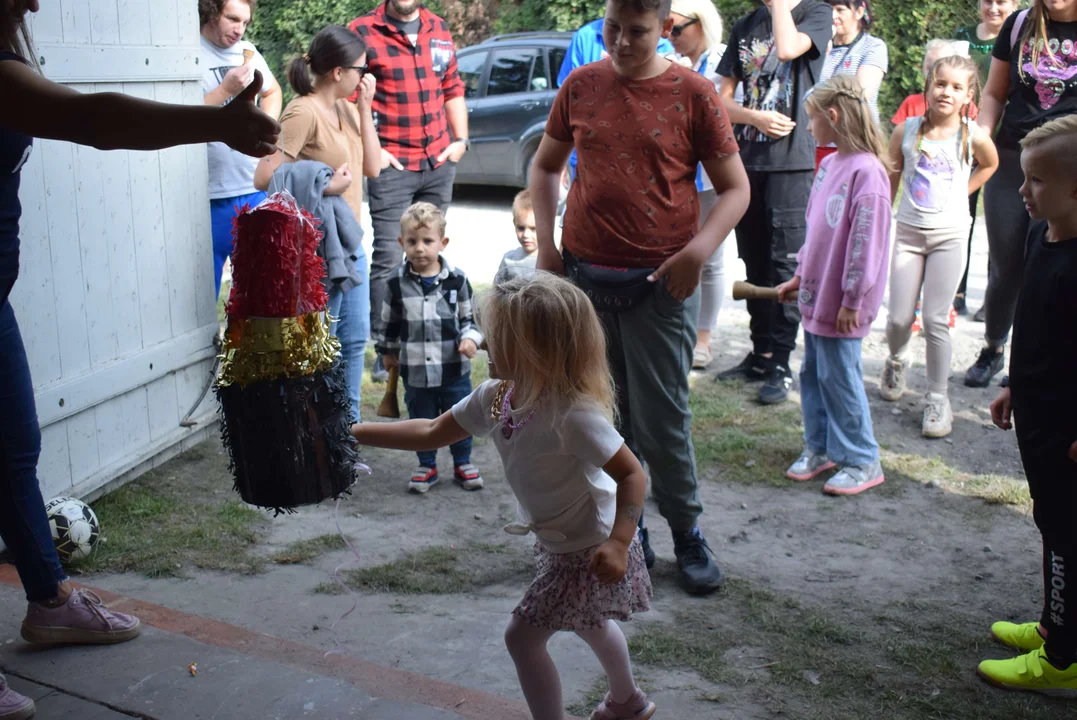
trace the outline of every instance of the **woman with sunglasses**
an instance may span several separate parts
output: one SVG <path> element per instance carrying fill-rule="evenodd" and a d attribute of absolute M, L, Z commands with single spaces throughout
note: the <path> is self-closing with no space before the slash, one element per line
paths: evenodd
<path fill-rule="evenodd" d="M 289 83 L 297 97 L 288 104 L 280 118 L 281 132 L 278 152 L 261 162 L 255 176 L 255 187 L 267 191 L 274 172 L 283 164 L 304 160 L 320 162 L 335 170 L 325 194 L 343 196 L 358 221 L 362 217 L 362 181 L 352 177 L 353 170 L 371 178 L 379 176 L 381 168 L 381 149 L 372 115 L 371 104 L 376 85 L 374 76 L 366 73 L 366 44 L 359 36 L 342 26 L 333 25 L 323 29 L 313 38 L 307 54 L 292 60 L 287 71 Z M 363 371 L 365 346 L 370 332 L 369 267 L 365 253 L 361 246 L 354 260 L 357 285 L 344 291 L 338 282 L 329 286 L 329 313 L 338 319 L 334 331 L 341 343 L 343 360 L 347 363 L 348 391 L 355 419 L 359 419 L 359 395 Z M 358 92 L 357 105 L 347 100 Z"/>
<path fill-rule="evenodd" d="M 670 17 L 675 22 L 669 36 L 681 62 L 694 69 L 712 82 L 717 89 L 721 83 L 721 77 L 717 72 L 717 66 L 727 46 L 721 42 L 723 31 L 722 22 L 718 12 L 711 0 L 672 0 Z M 704 267 L 701 282 L 701 301 L 695 350 L 693 354 L 693 369 L 706 369 L 712 361 L 710 345 L 712 332 L 716 326 L 724 295 L 724 247 L 720 246 Z M 712 183 L 701 166 L 697 172 L 696 184 L 699 197 L 701 220 L 706 218 L 717 199 Z"/>

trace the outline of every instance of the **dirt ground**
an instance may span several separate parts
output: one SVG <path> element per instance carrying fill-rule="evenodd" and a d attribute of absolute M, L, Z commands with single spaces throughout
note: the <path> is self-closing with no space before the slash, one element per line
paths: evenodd
<path fill-rule="evenodd" d="M 1012 654 L 987 639 L 992 620 L 1028 621 L 1038 617 L 1041 598 L 1039 545 L 1014 437 L 990 426 L 988 406 L 998 389 L 965 389 L 959 380 L 978 352 L 982 326 L 962 317 L 956 330 L 951 391 L 956 423 L 950 439 L 929 441 L 919 437 L 924 341 L 917 339 L 909 393 L 900 403 L 884 403 L 877 395 L 878 372 L 886 355 L 882 315 L 864 346 L 865 378 L 887 478 L 885 485 L 853 499 L 823 496 L 820 482 L 794 484 L 781 475 L 802 447 L 798 396 L 784 407 L 762 408 L 753 401 L 755 388 L 715 384 L 712 372 L 738 363 L 748 347 L 747 314 L 740 303 L 723 308 L 712 370 L 693 377 L 694 432 L 705 513 L 700 522 L 728 578 L 723 590 L 707 598 L 690 598 L 678 587 L 669 530 L 652 506 L 647 517 L 656 551 L 653 610 L 625 624 L 641 684 L 653 695 L 662 718 L 946 719 L 1077 718 L 1077 705 L 990 689 L 974 675 L 978 660 Z M 274 519 L 241 506 L 232 492 L 227 460 L 218 443 L 207 442 L 137 482 L 95 502 L 108 541 L 85 571 L 88 581 L 111 590 L 275 635 L 511 697 L 521 696 L 502 638 L 503 626 L 530 577 L 531 540 L 502 533 L 516 507 L 492 445 L 477 442 L 474 459 L 487 481 L 483 491 L 470 494 L 447 482 L 421 497 L 405 492 L 415 458 L 404 452 L 364 450 L 371 471 L 337 507 L 328 503 Z M 493 221 L 490 237 L 473 245 L 457 241 L 454 259 L 480 284 L 504 249 L 497 246 L 510 197 L 455 207 L 449 221 L 462 229 Z M 571 713 L 586 716 L 602 691 L 602 669 L 581 641 L 567 634 L 551 641 Z M 981 233 L 973 257 L 969 307 L 980 307 L 987 248 Z M 384 387 L 369 385 L 364 389 L 364 417 L 371 419 Z M 727 281 L 743 277 L 742 267 L 728 248 Z M 338 524 L 360 553 L 357 560 L 339 540 Z M 345 594 L 333 576 L 337 567 L 351 590 Z M 450 473 L 450 457 L 442 454 L 442 471 Z"/>

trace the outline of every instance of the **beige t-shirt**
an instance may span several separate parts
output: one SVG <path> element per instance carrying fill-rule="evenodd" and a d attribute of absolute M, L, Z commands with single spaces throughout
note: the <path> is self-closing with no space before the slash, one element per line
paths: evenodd
<path fill-rule="evenodd" d="M 279 146 L 284 153 L 299 160 L 312 160 L 324 163 L 335 170 L 346 162 L 353 177 L 352 185 L 343 196 L 358 220 L 361 216 L 363 150 L 362 145 L 359 114 L 355 105 L 342 98 L 335 103 L 337 123 L 331 122 L 329 115 L 321 109 L 313 97 L 301 95 L 288 104 L 280 118 L 281 130 Z"/>

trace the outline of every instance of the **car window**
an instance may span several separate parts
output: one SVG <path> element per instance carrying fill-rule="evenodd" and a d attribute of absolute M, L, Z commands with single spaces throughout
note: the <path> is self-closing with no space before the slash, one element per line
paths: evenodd
<path fill-rule="evenodd" d="M 552 83 L 556 86 L 556 82 L 567 51 L 566 48 L 554 47 L 549 50 L 551 77 Z"/>
<path fill-rule="evenodd" d="M 536 58 L 533 68 L 530 83 L 530 90 L 537 92 L 545 91 L 551 87 L 547 65 L 546 53 L 539 51 Z"/>
<path fill-rule="evenodd" d="M 484 51 L 458 55 L 457 60 L 458 71 L 465 88 L 465 98 L 474 98 L 480 95 L 482 77 L 488 54 Z"/>
<path fill-rule="evenodd" d="M 532 90 L 531 82 L 536 59 L 540 54 L 536 48 L 516 48 L 496 51 L 491 66 L 489 81 L 487 87 L 487 96 L 526 92 Z"/>

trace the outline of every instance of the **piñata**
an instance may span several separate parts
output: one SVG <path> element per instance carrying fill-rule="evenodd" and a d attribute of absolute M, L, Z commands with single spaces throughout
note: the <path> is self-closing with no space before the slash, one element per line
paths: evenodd
<path fill-rule="evenodd" d="M 321 236 L 316 219 L 300 207 L 288 193 L 277 193 L 255 208 L 244 207 L 235 220 L 232 283 L 227 309 L 227 325 L 216 389 L 222 417 L 221 430 L 223 443 L 229 452 L 236 489 L 245 502 L 279 512 L 342 495 L 355 482 L 358 454 L 350 434 L 351 418 L 339 343 L 329 332 L 324 262 L 317 254 Z"/>

